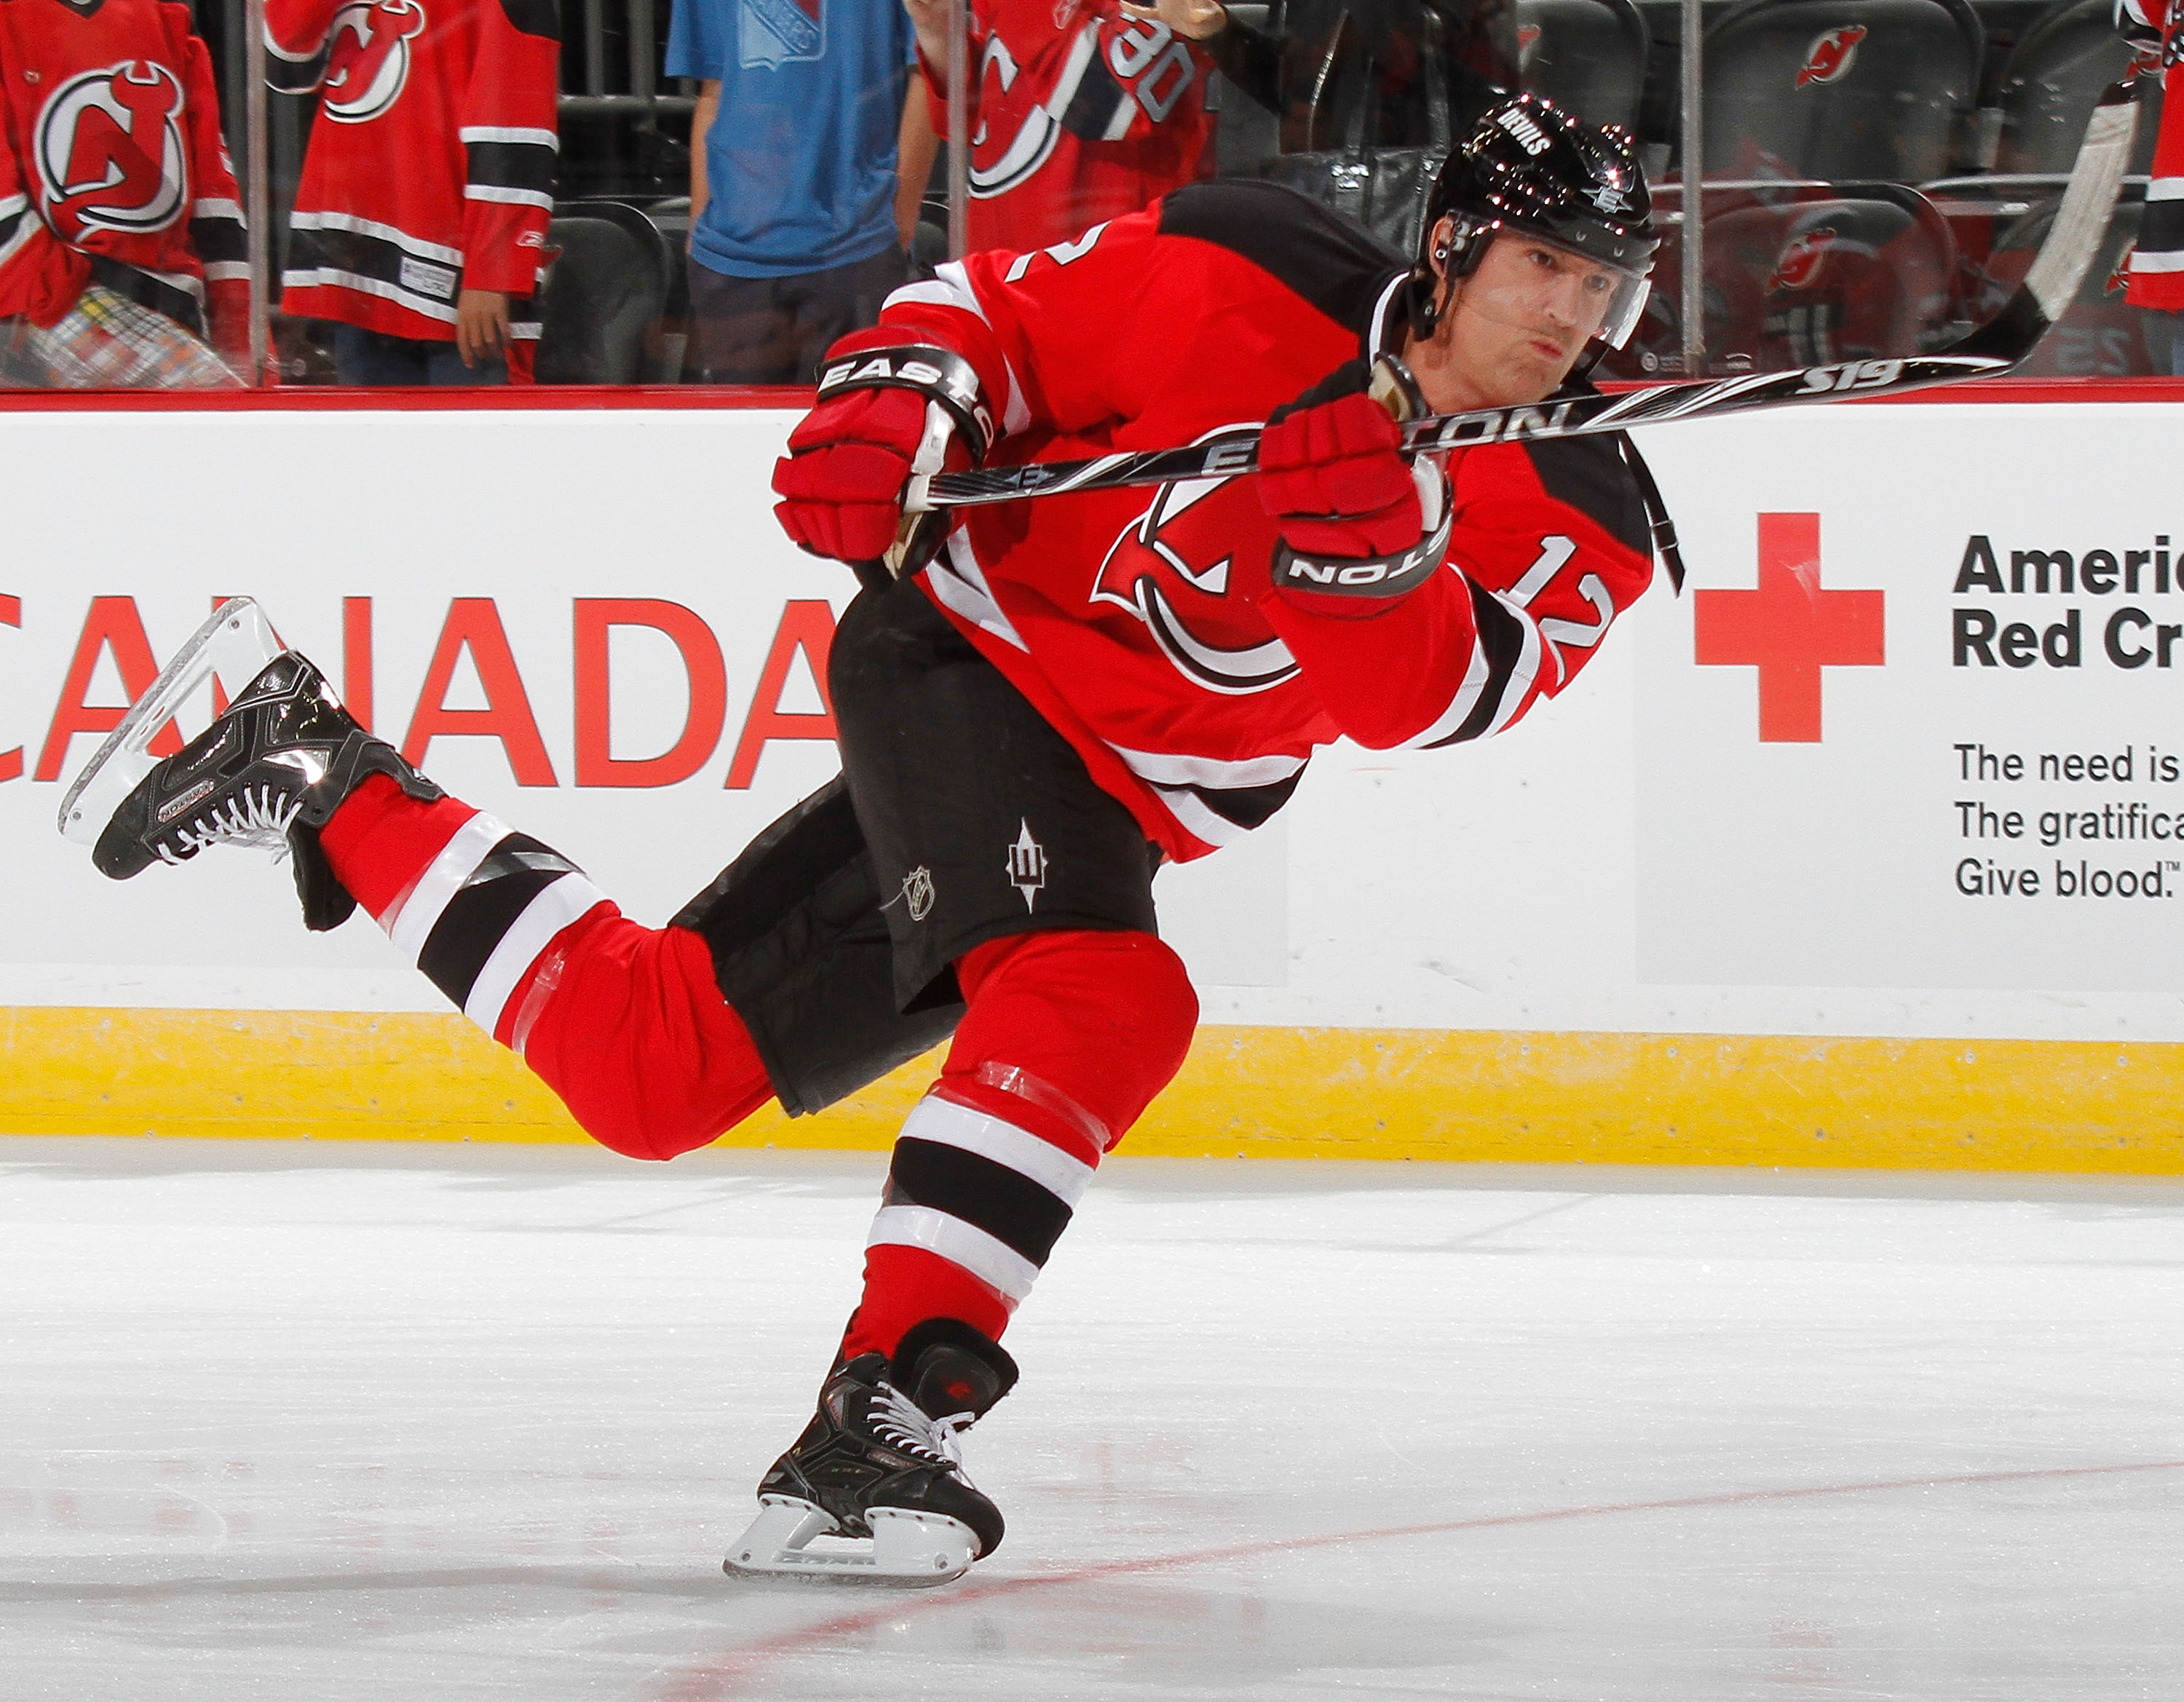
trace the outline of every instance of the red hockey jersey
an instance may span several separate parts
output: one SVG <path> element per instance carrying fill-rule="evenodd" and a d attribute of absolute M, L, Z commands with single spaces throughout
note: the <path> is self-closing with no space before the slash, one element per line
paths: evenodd
<path fill-rule="evenodd" d="M 1436 747 L 1496 733 L 1569 683 L 1652 575 L 1647 504 L 1619 439 L 1587 437 L 1467 449 L 1449 464 L 1453 522 L 1447 569 L 1405 595 L 1384 600 L 1273 590 L 1269 569 L 1278 536 L 1248 476 L 970 509 L 922 580 L 932 598 L 1083 755 L 1096 778 L 1176 859 L 1193 859 L 1259 825 L 1288 798 L 1314 748 L 1345 736 L 1371 748 Z M 989 465 L 1167 447 L 1247 430 L 1344 362 L 1396 346 L 1406 270 L 1355 227 L 1286 188 L 1244 181 L 1201 184 L 1039 253 L 978 253 L 892 296 L 881 322 L 962 353 L 978 370 L 1002 423 Z"/>
<path fill-rule="evenodd" d="M 2144 33 L 2159 33 L 2162 84 L 2162 112 L 2139 234 L 2128 261 L 2126 300 L 2134 307 L 2184 312 L 2184 7 L 2156 0 L 2123 0 L 2117 13 L 2129 36 L 2132 22 Z"/>
<path fill-rule="evenodd" d="M 459 292 L 466 287 L 508 292 L 515 336 L 535 341 L 538 328 L 533 307 L 556 170 L 559 28 L 555 0 L 266 0 L 269 81 L 276 89 L 321 97 L 298 192 L 283 276 L 283 310 L 420 340 L 454 341 Z"/>
<path fill-rule="evenodd" d="M 93 278 L 198 331 L 212 325 L 223 353 L 232 358 L 247 348 L 248 264 L 239 193 L 223 143 L 209 53 L 192 31 L 187 8 L 160 0 L 12 0 L 0 7 L 0 114 L 8 144 L 0 153 L 0 317 L 25 315 L 46 326 L 63 317 Z"/>
<path fill-rule="evenodd" d="M 1164 25 L 1128 18 L 1114 0 L 972 0 L 967 58 L 972 84 L 967 241 L 971 248 L 1034 249 L 1074 235 L 1093 224 L 1139 210 L 1176 187 L 1211 172 L 1212 122 L 1205 104 L 1211 58 Z M 948 135 L 945 68 L 924 64 L 936 131 Z"/>

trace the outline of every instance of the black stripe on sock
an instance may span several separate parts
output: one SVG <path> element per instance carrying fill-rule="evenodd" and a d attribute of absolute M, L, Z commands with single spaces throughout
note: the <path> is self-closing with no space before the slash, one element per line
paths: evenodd
<path fill-rule="evenodd" d="M 1042 1266 L 1073 1215 L 1070 1207 L 1037 1182 L 1004 1165 L 955 1147 L 904 1136 L 896 1142 L 890 1176 L 890 1197 L 896 1202 L 923 1206 L 954 1216 L 985 1232 L 1034 1265 Z"/>
<path fill-rule="evenodd" d="M 577 869 L 567 859 L 526 835 L 510 834 L 499 842 L 437 919 L 419 955 L 418 968 L 459 1008 L 465 1005 L 476 978 L 504 937 L 541 891 Z"/>

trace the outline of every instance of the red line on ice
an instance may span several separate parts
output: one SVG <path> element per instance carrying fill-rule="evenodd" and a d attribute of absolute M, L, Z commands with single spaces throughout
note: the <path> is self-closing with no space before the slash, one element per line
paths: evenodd
<path fill-rule="evenodd" d="M 1782 1502 L 1824 1497 L 2183 1470 L 2184 1460 L 2105 1466 L 2035 1469 L 1719 1493 L 1501 1515 L 1433 1523 L 1248 1542 L 1185 1553 L 1115 1560 L 1084 1567 L 923 1591 L 872 1589 L 881 1599 L 873 1605 L 766 1638 L 675 1678 L 660 1694 L 663 1702 L 708 1702 L 770 1664 L 827 1640 L 895 1622 L 918 1612 L 944 1610 L 1039 1589 L 1364 1543 L 1545 1524 L 1607 1516 Z M 821 1591 L 828 1586 L 812 1584 L 799 1588 Z"/>

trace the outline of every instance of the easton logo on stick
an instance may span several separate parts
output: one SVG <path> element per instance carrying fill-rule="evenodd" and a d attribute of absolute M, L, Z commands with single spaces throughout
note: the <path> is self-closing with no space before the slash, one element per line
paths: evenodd
<path fill-rule="evenodd" d="M 1841 79 L 1852 68 L 1859 46 L 1869 32 L 1864 25 L 1846 25 L 1824 33 L 1814 40 L 1796 78 L 1797 87 L 1831 84 Z"/>

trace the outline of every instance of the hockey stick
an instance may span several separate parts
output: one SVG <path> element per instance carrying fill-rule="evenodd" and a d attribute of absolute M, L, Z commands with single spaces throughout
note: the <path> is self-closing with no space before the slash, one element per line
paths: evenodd
<path fill-rule="evenodd" d="M 1479 409 L 1415 420 L 1403 427 L 1403 451 L 1411 453 L 1490 443 L 1575 437 L 1784 405 L 1890 395 L 2006 372 L 2030 356 L 2042 337 L 2066 311 L 2105 233 L 2130 154 L 2136 116 L 2127 81 L 2108 90 L 2092 114 L 2051 230 L 2024 281 L 1992 320 L 1932 354 L 1826 364 L 1787 371 L 1663 383 L 1614 395 L 1591 395 L 1529 405 Z M 1236 476 L 1256 467 L 1257 433 L 1245 428 L 1193 446 L 939 475 L 906 492 L 905 510 L 912 514 L 1077 492 Z"/>

